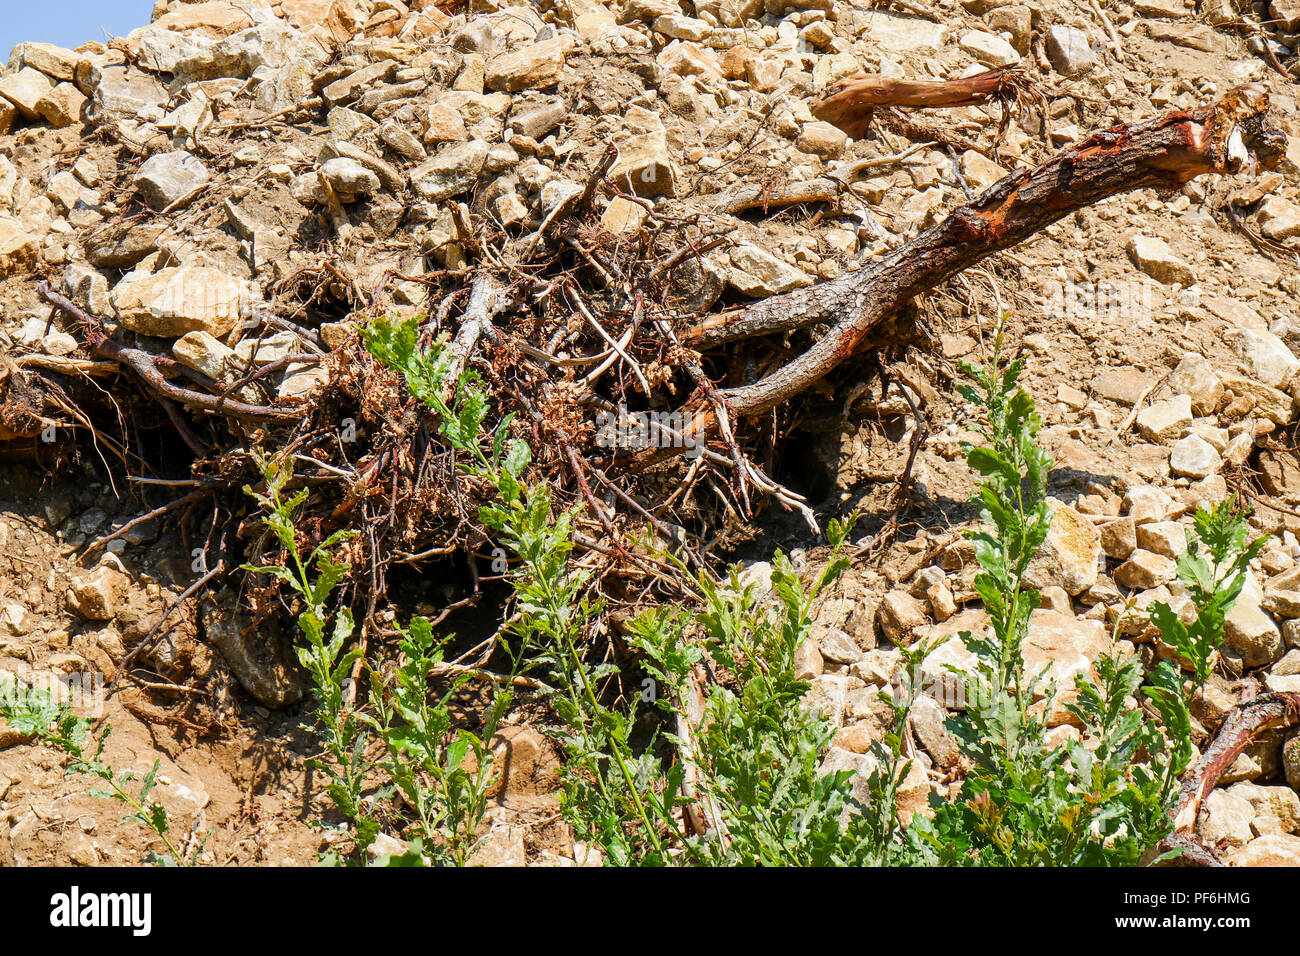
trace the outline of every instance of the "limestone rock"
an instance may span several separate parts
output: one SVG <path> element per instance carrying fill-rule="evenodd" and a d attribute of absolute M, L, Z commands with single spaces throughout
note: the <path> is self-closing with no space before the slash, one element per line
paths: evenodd
<path fill-rule="evenodd" d="M 618 197 L 614 197 L 601 215 L 601 225 L 608 231 L 615 234 L 634 232 L 640 229 L 647 216 L 647 212 L 640 204 Z"/>
<path fill-rule="evenodd" d="M 1182 524 L 1171 521 L 1148 522 L 1135 527 L 1136 541 L 1139 548 L 1176 560 L 1186 549 L 1186 531 Z"/>
<path fill-rule="evenodd" d="M 87 258 L 92 265 L 106 269 L 129 269 L 157 249 L 159 240 L 164 232 L 164 227 L 151 223 L 139 223 L 122 231 L 105 234 L 87 249 Z"/>
<path fill-rule="evenodd" d="M 984 31 L 969 31 L 961 36 L 958 42 L 960 47 L 980 62 L 992 67 L 1005 67 L 1014 65 L 1020 61 L 1020 55 L 1010 43 L 998 36 Z"/>
<path fill-rule="evenodd" d="M 898 53 L 931 53 L 940 49 L 944 43 L 950 28 L 942 22 L 937 23 L 926 19 L 877 10 L 868 10 L 858 22 L 862 24 L 860 35 L 868 39 L 873 46 L 883 50 Z"/>
<path fill-rule="evenodd" d="M 1196 434 L 1190 434 L 1174 443 L 1170 455 L 1170 467 L 1173 473 L 1195 479 L 1201 479 L 1217 473 L 1223 465 L 1223 460 L 1218 451 L 1208 442 Z"/>
<path fill-rule="evenodd" d="M 1225 621 L 1224 640 L 1226 645 L 1239 653 L 1245 667 L 1257 667 L 1270 664 L 1283 654 L 1283 642 L 1280 630 L 1269 615 L 1263 611 L 1257 600 L 1251 601 L 1245 590 Z"/>
<path fill-rule="evenodd" d="M 389 59 L 364 67 L 328 85 L 321 91 L 321 95 L 331 107 L 350 103 L 375 84 L 389 79 L 398 65 Z"/>
<path fill-rule="evenodd" d="M 886 594 L 880 605 L 879 614 L 880 626 L 885 636 L 895 645 L 908 646 L 914 639 L 915 631 L 928 623 L 923 603 L 905 591 L 895 590 Z"/>
<path fill-rule="evenodd" d="M 854 641 L 848 635 L 838 628 L 817 628 L 818 647 L 823 659 L 837 664 L 850 664 L 862 659 L 862 652 Z"/>
<path fill-rule="evenodd" d="M 324 162 L 319 171 L 320 178 L 328 184 L 343 204 L 352 203 L 369 196 L 379 191 L 380 185 L 378 176 L 353 158 L 337 157 Z"/>
<path fill-rule="evenodd" d="M 1153 402 L 1138 413 L 1136 420 L 1137 427 L 1144 437 L 1152 441 L 1157 442 L 1176 436 L 1193 422 L 1190 397 L 1185 395 L 1178 395 L 1170 399 Z"/>
<path fill-rule="evenodd" d="M 82 110 L 88 99 L 73 83 L 63 82 L 58 84 L 49 92 L 41 97 L 36 104 L 37 110 L 44 119 L 56 128 L 64 128 L 75 124 L 80 121 Z"/>
<path fill-rule="evenodd" d="M 1213 789 L 1204 801 L 1205 819 L 1199 832 L 1208 844 L 1222 843 L 1228 846 L 1239 847 L 1251 841 L 1254 836 L 1251 826 L 1254 810 L 1250 802 L 1237 792 L 1235 787 L 1231 789 Z"/>
<path fill-rule="evenodd" d="M 169 208 L 182 201 L 211 178 L 207 168 L 196 156 L 184 150 L 152 155 L 139 168 L 133 178 L 139 198 L 153 209 L 158 210 Z"/>
<path fill-rule="evenodd" d="M 110 293 L 110 303 L 118 318 L 127 329 L 144 334 L 165 337 L 178 337 L 190 331 L 205 331 L 219 338 L 231 332 L 254 300 L 254 293 L 248 282 L 209 267 L 182 266 L 167 268 L 148 276 L 128 275 Z"/>
<path fill-rule="evenodd" d="M 70 81 L 75 78 L 76 68 L 83 56 L 72 50 L 48 43 L 40 42 L 23 42 L 14 46 L 10 54 L 9 67 L 12 70 L 28 67 L 38 70 L 55 81 Z"/>
<path fill-rule="evenodd" d="M 427 153 L 420 139 L 399 124 L 390 122 L 379 128 L 378 133 L 381 140 L 391 149 L 410 161 L 421 162 L 427 159 Z"/>
<path fill-rule="evenodd" d="M 818 646 L 818 642 L 810 636 L 802 641 L 796 648 L 794 659 L 796 681 L 810 681 L 824 674 L 824 660 Z"/>
<path fill-rule="evenodd" d="M 40 246 L 38 238 L 25 231 L 18 220 L 0 216 L 0 274 L 9 275 L 35 265 L 40 256 Z"/>
<path fill-rule="evenodd" d="M 616 141 L 619 153 L 610 171 L 610 177 L 626 187 L 632 193 L 641 197 L 676 196 L 678 171 L 676 162 L 669 150 L 662 121 L 657 114 L 639 107 L 631 107 L 626 118 L 630 131 Z"/>
<path fill-rule="evenodd" d="M 1027 586 L 1037 589 L 1058 584 L 1070 595 L 1078 595 L 1096 583 L 1101 552 L 1100 536 L 1094 524 L 1073 508 L 1054 500 L 1049 502 L 1052 507 L 1052 519 L 1048 534 L 1042 546 L 1027 568 L 1024 579 Z"/>
<path fill-rule="evenodd" d="M 1108 557 L 1122 560 L 1127 558 L 1137 546 L 1136 527 L 1132 517 L 1121 517 L 1102 525 L 1099 530 L 1101 548 Z"/>
<path fill-rule="evenodd" d="M 1285 786 L 1263 786 L 1250 782 L 1239 782 L 1229 787 L 1227 791 L 1248 801 L 1252 809 L 1251 829 L 1256 837 L 1272 833 L 1296 834 L 1300 829 L 1300 796 L 1292 788 Z"/>
<path fill-rule="evenodd" d="M 469 139 L 464 120 L 459 112 L 441 104 L 432 104 L 422 113 L 421 118 L 424 129 L 423 140 L 427 145 L 446 142 L 463 142 Z"/>
<path fill-rule="evenodd" d="M 14 73 L 0 77 L 0 97 L 12 103 L 22 115 L 29 119 L 37 119 L 41 116 L 38 107 L 39 102 L 54 89 L 54 83 L 43 73 L 30 67 L 25 67 Z"/>
<path fill-rule="evenodd" d="M 69 588 L 68 601 L 71 608 L 77 613 L 90 620 L 105 621 L 114 619 L 126 597 L 130 582 L 126 575 L 116 568 L 106 563 L 98 566 L 88 573 L 74 577 Z"/>
<path fill-rule="evenodd" d="M 506 124 L 512 133 L 538 139 L 549 133 L 562 123 L 568 114 L 567 107 L 563 101 L 557 99 L 544 104 L 513 113 Z"/>
<path fill-rule="evenodd" d="M 955 766 L 960 756 L 960 752 L 956 742 L 948 732 L 945 726 L 947 715 L 943 708 L 930 695 L 920 694 L 914 700 L 910 718 L 912 728 L 921 744 L 932 759 L 937 767 L 945 769 Z"/>
<path fill-rule="evenodd" d="M 1285 390 L 1294 378 L 1296 372 L 1300 367 L 1300 362 L 1281 339 L 1269 332 L 1246 329 L 1236 329 L 1229 333 L 1228 340 L 1234 350 L 1242 359 L 1250 375 L 1257 381 L 1267 386 Z"/>
<path fill-rule="evenodd" d="M 1008 171 L 974 150 L 967 150 L 960 156 L 959 167 L 963 176 L 974 190 L 985 190 L 1008 175 Z"/>
<path fill-rule="evenodd" d="M 1300 207 L 1278 196 L 1270 196 L 1265 199 L 1256 215 L 1262 230 L 1268 238 L 1281 242 L 1300 235 Z"/>
<path fill-rule="evenodd" d="M 1234 866 L 1277 866 L 1296 867 L 1300 866 L 1300 837 L 1287 834 L 1270 834 L 1256 838 L 1244 846 L 1225 854 L 1225 861 Z"/>
<path fill-rule="evenodd" d="M 1225 372 L 1220 375 L 1223 386 L 1239 396 L 1250 398 L 1254 404 L 1254 411 L 1279 425 L 1289 424 L 1294 416 L 1294 401 L 1288 393 L 1246 376 Z"/>
<path fill-rule="evenodd" d="M 1111 642 L 1106 627 L 1101 621 L 1078 617 L 1047 609 L 1039 609 L 1032 612 L 1028 631 L 1022 649 L 1027 673 L 1036 674 L 1045 671 L 1043 682 L 1036 690 L 1036 696 L 1045 697 L 1048 684 L 1055 682 L 1056 692 L 1048 723 L 1053 726 L 1077 720 L 1064 707 L 1075 698 L 1074 684 L 1076 675 L 1089 675 L 1098 656 L 1111 650 Z"/>
<path fill-rule="evenodd" d="M 1283 748 L 1283 766 L 1287 782 L 1293 790 L 1300 791 L 1300 735 L 1290 737 Z"/>
<path fill-rule="evenodd" d="M 440 201 L 463 193 L 472 188 L 477 181 L 489 151 L 489 145 L 480 139 L 464 143 L 455 143 L 442 147 L 430 160 L 410 172 L 410 177 L 413 188 L 425 201 Z"/>
<path fill-rule="evenodd" d="M 828 123 L 818 121 L 805 124 L 796 142 L 797 148 L 804 152 L 809 153 L 825 158 L 836 158 L 842 154 L 846 146 L 847 136 L 843 131 Z"/>
<path fill-rule="evenodd" d="M 1151 589 L 1174 580 L 1176 573 L 1174 562 L 1167 557 L 1147 551 L 1140 549 L 1133 552 L 1125 562 L 1114 570 L 1114 581 L 1121 586 L 1141 590 Z"/>
<path fill-rule="evenodd" d="M 167 99 L 167 94 L 161 83 L 151 75 L 121 66 L 113 66 L 103 70 L 91 96 L 90 117 L 94 122 L 104 122 L 113 115 L 134 117 L 151 107 L 160 107 Z"/>
<path fill-rule="evenodd" d="M 572 39 L 558 37 L 529 45 L 515 51 L 497 56 L 488 61 L 485 78 L 487 87 L 493 90 L 512 92 L 528 89 L 543 89 L 555 85 L 561 78 Z"/>
<path fill-rule="evenodd" d="M 1088 72 L 1096 65 L 1097 59 L 1091 48 L 1087 33 L 1072 27 L 1058 24 L 1050 27 L 1046 34 L 1046 47 L 1048 58 L 1056 72 L 1065 76 L 1073 76 Z"/>
<path fill-rule="evenodd" d="M 1193 352 L 1186 352 L 1171 375 L 1169 386 L 1175 393 L 1189 395 L 1193 413 L 1199 416 L 1211 415 L 1215 412 L 1223 395 L 1223 386 L 1210 364 L 1203 356 Z"/>
<path fill-rule="evenodd" d="M 236 356 L 233 350 L 205 331 L 187 332 L 172 345 L 173 357 L 182 364 L 214 380 L 219 381 L 225 378 Z"/>
<path fill-rule="evenodd" d="M 1138 234 L 1131 238 L 1126 247 L 1128 254 L 1133 262 L 1141 271 L 1163 283 L 1176 283 L 1186 286 L 1196 281 L 1195 275 L 1190 265 L 1175 255 L 1166 242 L 1161 239 Z"/>
<path fill-rule="evenodd" d="M 774 295 L 809 285 L 813 282 L 808 274 L 784 262 L 756 245 L 745 243 L 733 247 L 730 251 L 731 269 L 728 274 L 728 282 L 744 294 L 757 297 Z"/>

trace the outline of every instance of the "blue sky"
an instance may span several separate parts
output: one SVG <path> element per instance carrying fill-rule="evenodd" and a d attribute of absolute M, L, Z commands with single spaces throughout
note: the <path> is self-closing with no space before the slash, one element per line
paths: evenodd
<path fill-rule="evenodd" d="M 113 35 L 123 35 L 149 22 L 154 0 L 0 0 L 0 55 L 6 63 L 13 45 L 25 41 L 44 41 L 72 48 L 90 40 L 104 39 L 103 27 Z"/>

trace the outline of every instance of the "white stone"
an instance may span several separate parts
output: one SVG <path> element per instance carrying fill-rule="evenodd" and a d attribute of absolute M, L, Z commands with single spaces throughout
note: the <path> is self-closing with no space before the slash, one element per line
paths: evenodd
<path fill-rule="evenodd" d="M 489 150 L 488 144 L 480 139 L 464 143 L 454 143 L 443 147 L 430 160 L 413 170 L 410 175 L 413 188 L 425 201 L 437 201 L 453 197 L 469 190 L 477 181 Z"/>
<path fill-rule="evenodd" d="M 1138 429 L 1144 437 L 1157 442 L 1173 437 L 1192 424 L 1193 420 L 1190 397 L 1185 395 L 1178 395 L 1170 399 L 1154 402 L 1140 411 L 1136 419 Z"/>
<path fill-rule="evenodd" d="M 1191 434 L 1180 439 L 1173 444 L 1170 457 L 1170 468 L 1175 474 L 1196 479 L 1204 478 L 1217 473 L 1222 466 L 1223 460 L 1219 452 L 1206 440 L 1195 434 Z"/>
<path fill-rule="evenodd" d="M 1229 333 L 1228 339 L 1237 355 L 1241 357 L 1250 375 L 1262 384 L 1284 390 L 1291 382 L 1300 366 L 1300 362 L 1280 338 L 1269 332 L 1238 328 Z"/>
<path fill-rule="evenodd" d="M 118 318 L 127 329 L 148 335 L 178 337 L 195 330 L 206 331 L 219 338 L 233 330 L 255 298 L 249 283 L 212 268 L 191 266 L 165 268 L 152 276 L 127 275 L 112 291 L 109 300 Z"/>
<path fill-rule="evenodd" d="M 1097 60 L 1090 46 L 1088 35 L 1081 30 L 1061 24 L 1057 24 L 1048 28 L 1046 36 L 1046 48 L 1048 57 L 1056 72 L 1066 76 L 1072 76 L 1088 72 L 1095 67 Z"/>
<path fill-rule="evenodd" d="M 337 157 L 328 160 L 320 166 L 319 174 L 322 180 L 328 184 L 342 203 L 352 203 L 369 196 L 379 191 L 380 183 L 377 175 L 354 159 L 342 157 Z"/>
<path fill-rule="evenodd" d="M 992 67 L 1005 67 L 1014 65 L 1020 61 L 1020 55 L 1010 43 L 995 34 L 979 31 L 970 31 L 960 36 L 959 46 L 980 62 Z"/>
<path fill-rule="evenodd" d="M 730 252 L 731 268 L 728 273 L 728 282 L 744 294 L 757 297 L 777 294 L 810 285 L 813 279 L 805 272 L 784 262 L 756 245 L 743 243 L 732 248 Z"/>
<path fill-rule="evenodd" d="M 1175 255 L 1167 243 L 1161 239 L 1138 234 L 1133 236 L 1129 241 L 1126 248 L 1131 259 L 1140 270 L 1163 283 L 1178 283 L 1184 286 L 1190 285 L 1196 281 L 1194 273 L 1190 265 Z"/>
<path fill-rule="evenodd" d="M 139 198 L 153 209 L 160 210 L 173 206 L 182 201 L 211 178 L 207 167 L 196 157 L 185 150 L 153 155 L 141 165 L 133 178 Z"/>

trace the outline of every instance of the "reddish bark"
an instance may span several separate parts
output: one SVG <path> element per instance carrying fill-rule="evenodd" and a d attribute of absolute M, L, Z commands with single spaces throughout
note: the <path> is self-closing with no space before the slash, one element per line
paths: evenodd
<path fill-rule="evenodd" d="M 1235 90 L 1215 103 L 1134 124 L 1117 126 L 1095 133 L 1036 168 L 1014 172 L 922 234 L 888 254 L 840 278 L 758 302 L 744 309 L 714 316 L 688 332 L 683 340 L 701 350 L 749 337 L 830 323 L 830 329 L 799 357 L 755 384 L 721 392 L 732 413 L 748 417 L 765 412 L 818 382 L 858 350 L 871 330 L 911 299 L 996 252 L 1013 247 L 1061 218 L 1116 194 L 1143 188 L 1175 190 L 1199 175 L 1236 172 L 1251 152 L 1266 169 L 1281 162 L 1283 135 L 1265 124 L 1269 98 L 1262 87 L 1252 85 Z M 705 412 L 696 425 L 712 417 Z"/>

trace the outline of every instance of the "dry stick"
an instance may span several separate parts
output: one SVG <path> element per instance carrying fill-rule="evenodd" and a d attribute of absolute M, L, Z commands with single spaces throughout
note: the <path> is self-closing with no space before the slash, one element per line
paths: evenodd
<path fill-rule="evenodd" d="M 638 379 L 646 395 L 652 394 L 652 389 L 640 366 L 608 332 L 604 329 L 585 304 L 575 285 L 573 300 L 581 313 L 611 348 L 628 366 Z M 593 377 L 589 375 L 588 380 Z"/>
<path fill-rule="evenodd" d="M 516 687 L 537 691 L 548 694 L 554 693 L 554 689 L 542 682 L 524 675 L 504 675 L 486 671 L 478 667 L 449 663 L 434 665 L 425 675 L 432 678 L 449 675 L 464 676 L 470 679 L 484 680 L 495 684 L 506 683 Z"/>
<path fill-rule="evenodd" d="M 845 163 L 822 176 L 769 189 L 764 186 L 745 186 L 721 195 L 714 200 L 714 211 L 734 215 L 756 208 L 768 209 L 817 202 L 832 202 L 869 171 L 899 163 L 935 143 L 923 141 L 895 154 Z M 688 246 L 655 270 L 651 278 L 671 267 L 694 250 Z M 727 240 L 723 236 L 697 250 L 703 252 Z"/>
<path fill-rule="evenodd" d="M 580 459 L 570 443 L 561 440 L 561 449 L 584 498 L 597 517 L 602 527 L 610 538 L 614 548 L 618 553 L 623 550 L 619 536 L 608 514 L 593 493 L 587 480 Z"/>
<path fill-rule="evenodd" d="M 97 539 L 89 544 L 80 555 L 79 560 L 83 560 L 91 552 L 126 534 L 134 528 L 179 506 L 187 504 L 204 496 L 219 487 L 225 487 L 221 482 L 205 485 L 185 495 L 135 518 L 129 521 L 111 533 Z"/>
<path fill-rule="evenodd" d="M 459 330 L 450 347 L 451 357 L 443 390 L 443 401 L 449 401 L 457 388 L 463 371 L 479 340 L 484 334 L 501 305 L 494 301 L 499 287 L 495 279 L 487 273 L 480 273 L 473 281 L 470 298 Z"/>
<path fill-rule="evenodd" d="M 842 79 L 828 86 L 810 109 L 817 119 L 832 123 L 857 140 L 865 135 L 878 107 L 936 108 L 982 105 L 992 100 L 1011 96 L 1029 84 L 1023 72 L 1017 68 L 993 70 L 960 80 L 911 80 L 867 74 L 856 74 Z"/>
<path fill-rule="evenodd" d="M 105 693 L 111 692 L 119 679 L 126 672 L 140 654 L 152 649 L 155 639 L 173 613 L 209 583 L 227 570 L 223 557 L 217 564 L 191 585 L 166 608 L 163 614 L 141 641 L 126 655 L 116 671 L 112 680 L 108 682 Z M 224 535 L 221 543 L 224 547 Z"/>
<path fill-rule="evenodd" d="M 729 236 L 716 236 L 701 244 L 696 246 L 697 239 L 690 240 L 687 245 L 673 254 L 657 266 L 652 271 L 647 278 L 647 284 L 652 284 L 661 276 L 666 274 L 686 259 L 695 256 L 699 256 L 729 241 Z"/>
<path fill-rule="evenodd" d="M 607 477 L 601 469 L 592 466 L 592 472 L 605 487 L 609 488 L 612 493 L 648 521 L 657 533 L 667 542 L 673 543 L 678 536 L 674 533 L 657 518 L 640 502 L 621 488 Z M 703 562 L 696 552 L 686 545 L 683 538 L 682 549 L 688 559 L 698 567 L 703 567 Z"/>
<path fill-rule="evenodd" d="M 613 347 L 607 352 L 607 356 L 596 369 L 591 372 L 583 379 L 583 383 L 589 386 L 614 364 L 617 358 L 626 354 L 624 350 L 629 346 L 639 329 L 643 318 L 644 312 L 642 301 L 638 298 L 631 323 L 617 344 L 617 351 Z"/>
<path fill-rule="evenodd" d="M 1125 434 L 1134 423 L 1144 404 L 1153 391 L 1165 383 L 1171 377 L 1172 372 L 1160 380 L 1149 385 L 1140 395 L 1129 413 L 1112 436 L 1111 441 L 1115 441 Z"/>
<path fill-rule="evenodd" d="M 1251 149 L 1266 169 L 1278 164 L 1283 154 L 1284 135 L 1264 125 L 1269 100 L 1264 88 L 1255 85 L 1235 90 L 1216 103 L 1131 125 L 1123 125 L 1097 132 L 1033 170 L 1021 170 L 1003 179 L 972 203 L 960 207 L 943 222 L 868 265 L 841 278 L 764 300 L 739 312 L 706 320 L 686 337 L 687 345 L 707 347 L 774 332 L 784 332 L 830 321 L 832 328 L 799 357 L 755 384 L 721 392 L 734 415 L 751 416 L 769 410 L 815 384 L 858 351 L 873 328 L 897 311 L 909 300 L 994 253 L 1013 246 L 1073 212 L 1113 195 L 1141 188 L 1176 189 L 1200 174 L 1236 172 Z M 709 411 L 697 407 L 693 433 L 711 426 Z"/>
<path fill-rule="evenodd" d="M 1125 57 L 1122 43 L 1114 25 L 1097 0 L 1087 0 L 1089 8 L 1102 24 L 1111 42 L 1113 52 L 1117 60 L 1124 61 Z"/>
<path fill-rule="evenodd" d="M 588 178 L 576 207 L 579 216 L 591 210 L 599 184 L 603 181 L 618 155 L 618 148 L 611 143 L 607 148 Z"/>
<path fill-rule="evenodd" d="M 193 432 L 174 403 L 169 399 L 161 397 L 156 397 L 156 401 L 162 408 L 178 433 L 197 458 L 201 459 L 207 456 L 211 451 Z"/>
<path fill-rule="evenodd" d="M 703 835 L 715 827 L 724 847 L 729 847 L 732 839 L 721 813 L 712 797 L 707 794 L 701 796 L 697 791 L 699 769 L 694 755 L 697 749 L 696 731 L 704 721 L 706 704 L 702 688 L 704 680 L 698 663 L 691 670 L 681 709 L 676 718 L 677 733 L 680 741 L 679 750 L 684 768 L 681 789 L 682 797 L 689 802 L 683 808 L 683 815 L 695 834 Z"/>
<path fill-rule="evenodd" d="M 1184 780 L 1178 801 L 1173 811 L 1174 833 L 1160 845 L 1161 851 L 1181 847 L 1185 852 L 1183 861 L 1189 865 L 1220 865 L 1214 854 L 1196 841 L 1195 833 L 1203 802 L 1235 760 L 1262 732 L 1284 726 L 1300 714 L 1300 693 L 1266 693 L 1236 705 L 1225 718 L 1214 740 Z"/>

